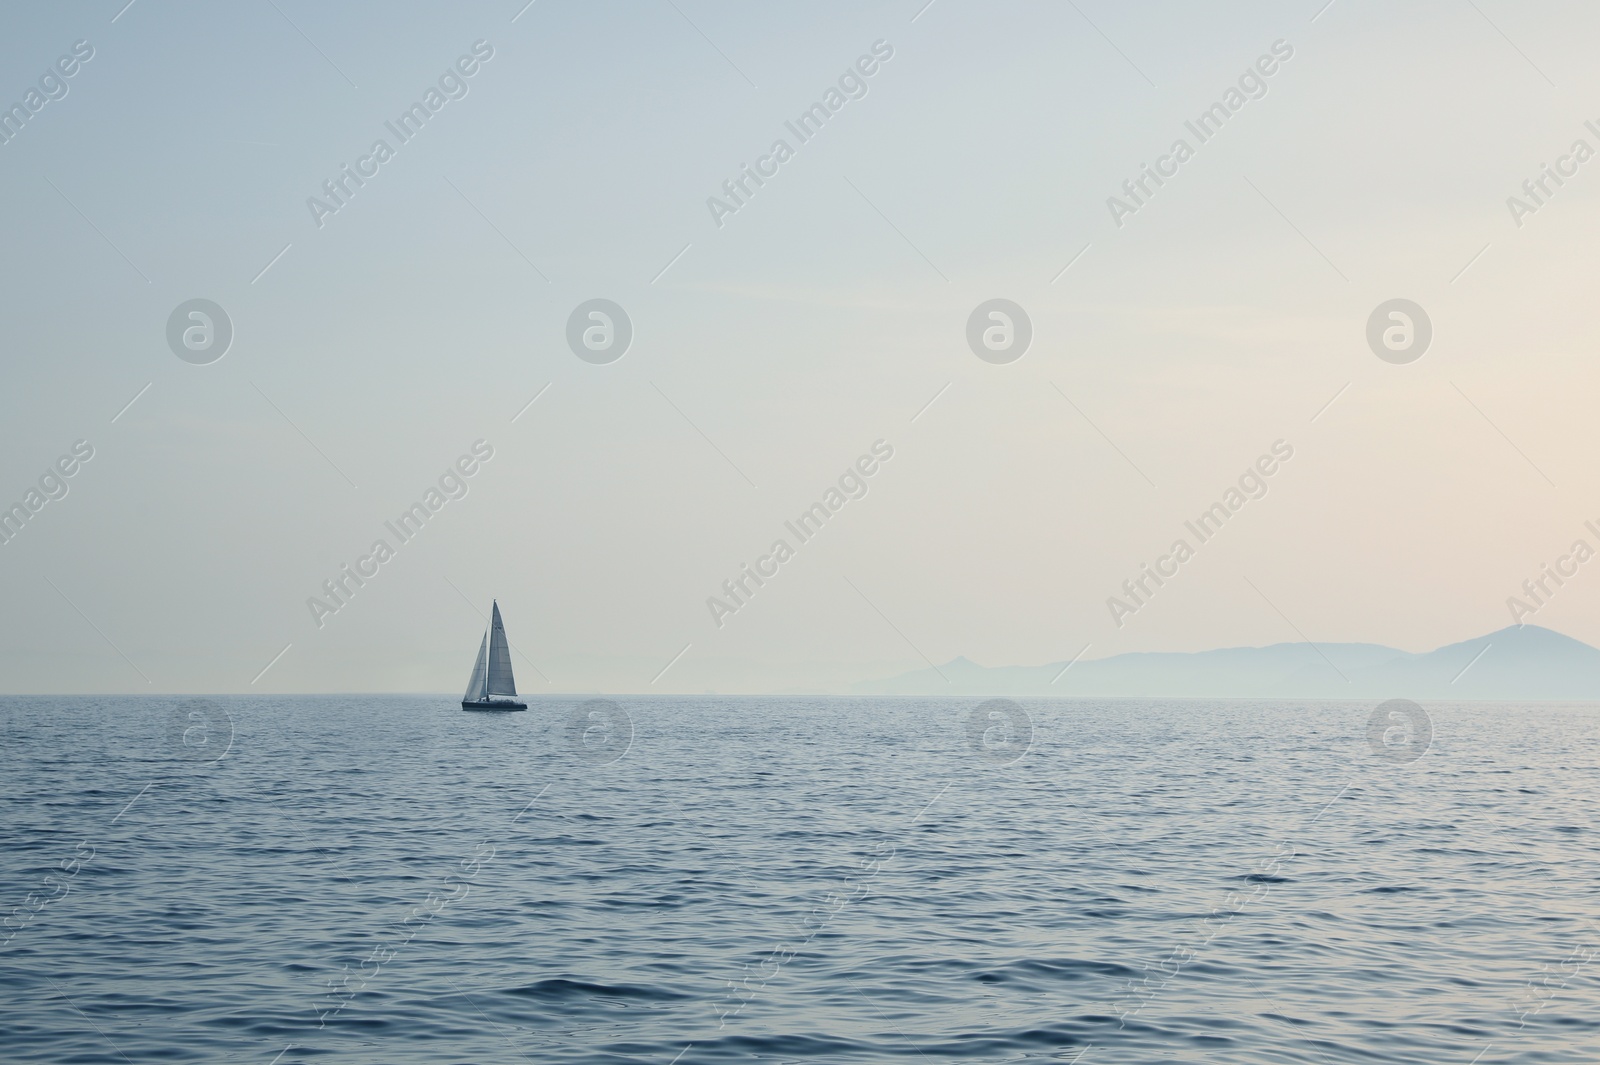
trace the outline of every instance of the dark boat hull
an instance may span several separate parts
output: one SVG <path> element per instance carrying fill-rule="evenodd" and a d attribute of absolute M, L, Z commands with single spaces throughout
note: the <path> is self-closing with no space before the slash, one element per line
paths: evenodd
<path fill-rule="evenodd" d="M 508 700 L 482 701 L 472 701 L 464 700 L 461 704 L 462 710 L 475 711 L 519 711 L 527 709 L 526 703 Z"/>

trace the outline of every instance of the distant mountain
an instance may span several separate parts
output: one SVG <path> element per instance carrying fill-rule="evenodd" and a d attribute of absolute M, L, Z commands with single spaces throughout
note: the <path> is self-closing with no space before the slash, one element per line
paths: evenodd
<path fill-rule="evenodd" d="M 1417 655 L 1376 644 L 1348 643 L 1324 644 L 1290 643 L 1258 648 L 1232 648 L 1193 653 L 1132 653 L 1068 664 L 1064 661 L 1043 666 L 986 668 L 961 657 L 941 667 L 853 685 L 858 694 L 1053 695 L 1219 698 L 1231 697 L 1349 699 L 1392 698 L 1510 701 L 1600 701 L 1600 650 L 1549 629 L 1525 624 Z"/>

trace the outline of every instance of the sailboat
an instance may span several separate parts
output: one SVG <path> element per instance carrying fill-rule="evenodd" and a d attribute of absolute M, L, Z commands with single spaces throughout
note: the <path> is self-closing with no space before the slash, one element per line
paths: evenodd
<path fill-rule="evenodd" d="M 490 624 L 485 634 L 461 705 L 463 710 L 488 710 L 499 711 L 524 710 L 528 707 L 517 696 L 505 630 L 496 600 L 493 606 Z"/>

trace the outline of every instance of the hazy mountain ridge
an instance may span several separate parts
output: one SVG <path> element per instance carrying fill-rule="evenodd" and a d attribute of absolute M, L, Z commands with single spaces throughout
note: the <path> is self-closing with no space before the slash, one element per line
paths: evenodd
<path fill-rule="evenodd" d="M 1188 653 L 1136 652 L 1069 664 L 1066 660 L 1042 666 L 982 667 L 962 657 L 940 667 L 854 685 L 857 694 L 1035 695 L 1228 698 L 1381 698 L 1573 701 L 1600 700 L 1600 649 L 1542 627 L 1525 624 L 1417 654 L 1369 643 L 1289 643 Z"/>

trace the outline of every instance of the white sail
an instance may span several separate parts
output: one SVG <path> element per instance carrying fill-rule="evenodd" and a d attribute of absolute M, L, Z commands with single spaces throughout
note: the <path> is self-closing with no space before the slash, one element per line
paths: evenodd
<path fill-rule="evenodd" d="M 480 646 L 480 650 L 464 696 L 464 701 L 473 701 L 482 700 L 486 693 L 488 647 L 489 641 L 487 632 Z"/>
<path fill-rule="evenodd" d="M 516 697 L 516 691 L 508 645 L 497 602 L 493 606 L 488 642 L 486 689 L 487 695 Z"/>

